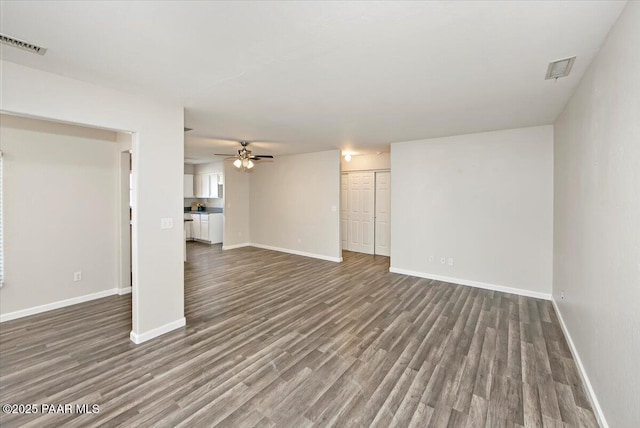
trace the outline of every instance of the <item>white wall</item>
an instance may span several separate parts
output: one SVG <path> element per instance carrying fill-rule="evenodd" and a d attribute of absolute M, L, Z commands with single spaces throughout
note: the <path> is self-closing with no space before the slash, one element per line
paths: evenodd
<path fill-rule="evenodd" d="M 369 170 L 386 170 L 390 169 L 390 153 L 383 153 L 379 154 L 357 155 L 352 156 L 352 160 L 349 162 L 345 161 L 343 156 L 341 158 L 341 168 L 342 172 Z"/>
<path fill-rule="evenodd" d="M 613 427 L 636 427 L 640 425 L 640 375 L 638 369 L 640 354 L 640 37 L 640 2 L 629 2 L 562 113 L 555 122 L 554 179 L 554 276 L 553 295 L 596 397 L 609 425 Z M 559 297 L 562 290 L 565 294 L 564 301 Z"/>
<path fill-rule="evenodd" d="M 251 179 L 250 186 L 250 220 L 251 242 L 254 244 L 308 254 L 334 260 L 341 260 L 339 228 L 340 180 L 340 153 L 336 150 L 278 157 L 274 162 L 260 162 L 250 174 Z"/>
<path fill-rule="evenodd" d="M 224 173 L 224 161 L 218 161 L 216 162 L 212 162 L 201 164 L 195 165 L 194 170 L 194 174 Z"/>
<path fill-rule="evenodd" d="M 250 174 L 240 171 L 233 166 L 232 161 L 224 161 L 225 196 L 224 219 L 224 225 L 223 248 L 227 249 L 235 247 L 248 245 L 250 241 Z"/>
<path fill-rule="evenodd" d="M 4 315 L 38 306 L 118 288 L 118 253 L 119 237 L 118 216 L 119 190 L 118 186 L 119 150 L 115 132 L 85 128 L 38 120 L 2 115 L 0 119 L 0 140 L 3 153 L 4 175 L 3 195 L 4 199 L 5 283 L 0 292 L 0 314 Z M 74 283 L 72 274 L 77 271 L 82 271 L 82 281 Z"/>
<path fill-rule="evenodd" d="M 133 315 L 132 340 L 142 341 L 184 324 L 184 277 L 182 256 L 183 240 L 182 224 L 184 139 L 183 126 L 183 108 L 179 103 L 167 100 L 147 99 L 49 73 L 5 61 L 0 61 L 2 73 L 0 107 L 2 111 L 101 128 L 135 132 L 132 145 L 134 180 L 133 277 Z M 172 218 L 174 228 L 160 230 L 161 218 Z M 12 249 L 5 245 L 5 250 L 8 254 Z"/>
<path fill-rule="evenodd" d="M 393 173 L 391 193 L 391 267 L 395 271 L 430 277 L 445 277 L 459 283 L 513 288 L 517 292 L 549 298 L 551 291 L 552 251 L 552 126 L 535 127 L 391 144 L 391 166 Z M 441 256 L 446 258 L 446 264 L 441 264 Z M 448 264 L 449 258 L 453 258 L 453 267 Z"/>
<path fill-rule="evenodd" d="M 196 169 L 194 164 L 184 164 L 184 174 L 195 174 L 195 169 Z"/>

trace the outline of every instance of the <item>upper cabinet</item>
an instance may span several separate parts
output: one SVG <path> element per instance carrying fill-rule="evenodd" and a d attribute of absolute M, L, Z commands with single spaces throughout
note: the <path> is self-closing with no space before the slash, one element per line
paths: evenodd
<path fill-rule="evenodd" d="M 195 177 L 195 196 L 198 198 L 210 198 L 210 182 L 208 174 L 197 174 Z"/>
<path fill-rule="evenodd" d="M 212 198 L 219 198 L 218 189 L 218 178 L 219 174 L 209 174 L 208 179 L 209 177 L 209 197 Z"/>
<path fill-rule="evenodd" d="M 193 198 L 194 196 L 194 175 L 192 174 L 184 174 L 184 198 Z"/>
<path fill-rule="evenodd" d="M 196 198 L 218 198 L 222 197 L 222 192 L 220 191 L 219 184 L 222 184 L 222 173 L 212 173 L 210 174 L 197 174 L 194 179 L 195 195 Z"/>

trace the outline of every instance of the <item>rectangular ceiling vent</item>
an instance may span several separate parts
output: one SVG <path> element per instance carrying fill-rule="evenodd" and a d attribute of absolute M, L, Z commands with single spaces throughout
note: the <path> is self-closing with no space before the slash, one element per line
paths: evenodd
<path fill-rule="evenodd" d="M 7 45 L 11 46 L 28 51 L 35 54 L 44 55 L 48 49 L 10 36 L 4 34 L 0 34 L 0 42 Z"/>
<path fill-rule="evenodd" d="M 548 67 L 545 79 L 547 80 L 551 79 L 555 79 L 568 76 L 570 72 L 575 61 L 576 57 L 567 58 L 551 62 Z"/>

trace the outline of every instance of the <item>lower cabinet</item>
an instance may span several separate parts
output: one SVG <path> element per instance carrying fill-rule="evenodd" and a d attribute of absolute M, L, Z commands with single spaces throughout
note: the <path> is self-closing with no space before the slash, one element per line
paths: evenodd
<path fill-rule="evenodd" d="M 200 219 L 200 233 L 198 239 L 205 241 L 209 241 L 209 215 L 205 214 L 201 214 L 199 215 Z"/>
<path fill-rule="evenodd" d="M 208 224 L 209 228 L 209 240 L 212 244 L 219 243 L 223 242 L 223 213 L 216 213 L 214 214 L 209 214 L 209 220 Z"/>
<path fill-rule="evenodd" d="M 191 216 L 193 220 L 191 228 L 186 238 L 189 238 L 209 242 L 213 244 L 222 243 L 223 233 L 223 213 L 206 214 L 192 213 Z"/>
<path fill-rule="evenodd" d="M 189 240 L 193 239 L 192 233 L 193 227 L 193 222 L 185 222 L 184 225 L 185 240 Z"/>
<path fill-rule="evenodd" d="M 191 237 L 194 239 L 200 239 L 201 234 L 200 231 L 201 229 L 200 214 L 192 214 L 192 220 L 193 218 L 192 227 L 192 232 Z"/>

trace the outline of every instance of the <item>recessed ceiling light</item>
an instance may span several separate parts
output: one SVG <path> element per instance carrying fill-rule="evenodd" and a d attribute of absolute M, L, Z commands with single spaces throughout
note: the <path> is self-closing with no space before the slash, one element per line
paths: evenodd
<path fill-rule="evenodd" d="M 0 34 L 0 42 L 7 45 L 37 54 L 44 55 L 48 49 L 43 47 L 15 38 L 5 34 Z"/>
<path fill-rule="evenodd" d="M 564 77 L 568 76 L 570 72 L 575 61 L 576 57 L 567 58 L 551 62 L 548 67 L 545 79 L 547 80 L 552 79 L 556 79 L 560 77 Z"/>

